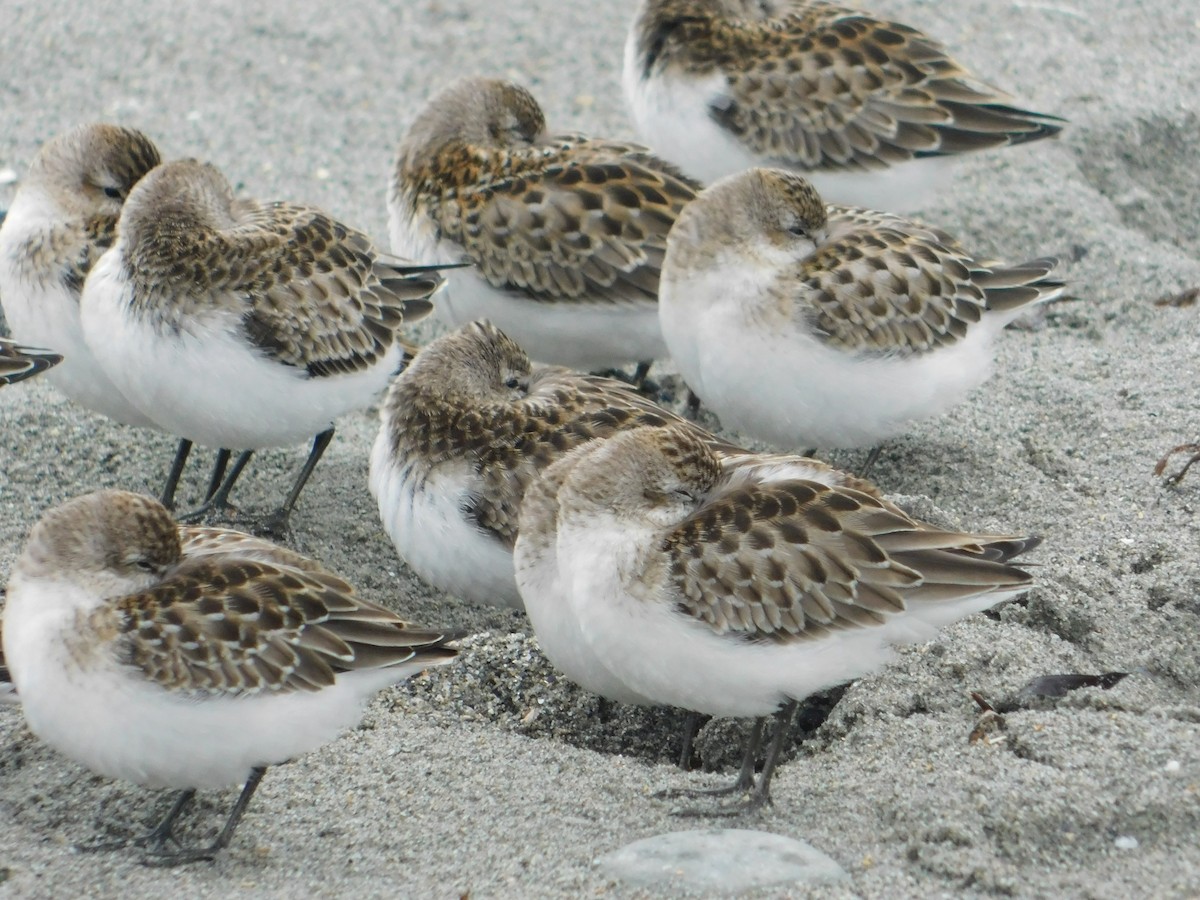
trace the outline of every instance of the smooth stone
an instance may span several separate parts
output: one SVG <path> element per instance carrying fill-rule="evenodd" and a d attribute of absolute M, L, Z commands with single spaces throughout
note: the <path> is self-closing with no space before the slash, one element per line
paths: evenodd
<path fill-rule="evenodd" d="M 832 859 L 806 842 L 763 831 L 739 829 L 708 829 L 673 832 L 639 840 L 598 858 L 595 864 L 608 875 L 640 886 L 664 885 L 731 892 L 782 884 L 820 884 L 848 879 L 847 872 Z"/>

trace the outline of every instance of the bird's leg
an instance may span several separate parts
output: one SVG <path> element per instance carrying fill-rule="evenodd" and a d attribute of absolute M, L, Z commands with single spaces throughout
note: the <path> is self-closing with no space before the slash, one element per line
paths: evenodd
<path fill-rule="evenodd" d="M 187 460 L 193 446 L 192 440 L 180 439 L 172 465 L 160 496 L 160 503 L 170 511 L 174 511 L 174 500 L 177 487 Z"/>
<path fill-rule="evenodd" d="M 743 757 L 737 778 L 730 785 L 714 788 L 687 788 L 669 789 L 658 792 L 654 796 L 661 798 L 718 796 L 735 793 L 745 793 L 753 787 L 756 758 L 762 742 L 765 719 L 761 717 L 756 719 L 746 741 Z M 676 814 L 685 816 L 704 815 L 704 811 L 682 810 Z"/>
<path fill-rule="evenodd" d="M 254 451 L 245 449 L 236 459 L 232 468 L 219 487 L 206 501 L 204 505 L 209 510 L 228 510 L 230 506 L 228 498 L 234 486 L 245 467 L 249 463 Z"/>
<path fill-rule="evenodd" d="M 868 474 L 878 460 L 881 454 L 882 448 L 882 444 L 876 444 L 869 452 L 865 462 L 859 472 L 858 477 L 863 478 L 867 478 Z"/>
<path fill-rule="evenodd" d="M 648 374 L 654 361 L 644 361 L 638 363 L 630 380 L 631 385 L 641 394 L 650 398 L 659 403 L 670 403 L 673 399 L 673 395 L 665 391 L 660 383 L 648 378 Z"/>
<path fill-rule="evenodd" d="M 611 721 L 614 713 L 615 705 L 613 701 L 603 696 L 596 696 L 596 718 L 601 723 L 606 723 Z"/>
<path fill-rule="evenodd" d="M 648 379 L 648 374 L 654 361 L 643 361 L 638 363 L 632 375 L 620 369 L 612 368 L 602 370 L 592 373 L 599 376 L 610 378 L 626 383 L 641 393 L 653 399 L 661 400 L 662 390 L 660 385 L 656 382 Z"/>
<path fill-rule="evenodd" d="M 209 483 L 204 496 L 204 503 L 210 502 L 222 484 L 231 454 L 230 449 L 222 448 L 218 451 L 210 477 Z"/>
<path fill-rule="evenodd" d="M 754 811 L 771 802 L 769 790 L 772 778 L 782 753 L 783 746 L 790 733 L 794 716 L 799 701 L 791 700 L 776 713 L 776 731 L 768 750 L 763 769 L 759 777 L 757 785 L 747 800 L 745 812 Z"/>
<path fill-rule="evenodd" d="M 131 844 L 143 848 L 150 848 L 155 852 L 160 851 L 167 841 L 174 841 L 173 826 L 180 815 L 196 794 L 194 789 L 187 789 L 179 792 L 166 816 L 150 831 L 139 837 L 75 846 L 77 852 L 105 852 L 121 849 Z"/>
<path fill-rule="evenodd" d="M 652 361 L 642 361 L 637 364 L 633 375 L 630 381 L 631 385 L 641 391 L 646 383 L 647 377 L 652 365 Z"/>
<path fill-rule="evenodd" d="M 700 728 L 702 719 L 702 714 L 693 711 L 689 711 L 685 720 L 681 743 L 681 747 L 678 766 L 683 771 L 691 771 L 691 761 L 694 739 Z"/>
<path fill-rule="evenodd" d="M 185 808 L 191 801 L 196 793 L 194 789 L 186 789 L 179 793 L 167 814 L 154 829 L 134 842 L 138 846 L 158 851 L 169 841 L 174 841 L 173 828 L 176 821 Z"/>
<path fill-rule="evenodd" d="M 267 769 L 263 766 L 253 768 L 222 830 L 213 843 L 207 847 L 167 852 L 157 851 L 142 860 L 143 864 L 158 867 L 167 867 L 199 861 L 212 861 L 216 854 L 228 846 L 250 800 Z"/>
<path fill-rule="evenodd" d="M 213 512 L 229 510 L 228 496 L 234 484 L 253 455 L 253 451 L 248 450 L 242 452 L 218 489 L 209 496 L 201 506 L 184 514 L 177 516 L 176 520 L 181 523 L 194 523 L 201 520 Z M 220 454 L 218 454 L 218 464 L 220 461 Z M 222 449 L 222 453 L 230 452 Z M 214 466 L 214 476 L 217 474 Z M 212 486 L 210 482 L 210 492 Z"/>
<path fill-rule="evenodd" d="M 289 518 L 301 492 L 332 439 L 334 434 L 333 426 L 315 436 L 309 456 L 298 476 L 283 506 L 260 526 L 260 532 L 272 536 L 280 537 L 285 534 Z"/>
<path fill-rule="evenodd" d="M 755 812 L 771 802 L 769 789 L 772 778 L 782 752 L 783 745 L 791 730 L 791 724 L 798 702 L 794 700 L 787 702 L 775 715 L 776 729 L 765 760 L 763 769 L 755 785 L 753 776 L 754 756 L 745 759 L 737 781 L 723 792 L 733 793 L 739 790 L 746 796 L 737 801 L 708 808 L 694 808 L 682 810 L 675 814 L 686 817 L 723 817 L 743 815 Z M 760 718 L 756 722 L 758 744 L 761 744 L 762 730 L 765 719 Z M 707 792 L 711 795 L 721 793 L 719 789 Z"/>

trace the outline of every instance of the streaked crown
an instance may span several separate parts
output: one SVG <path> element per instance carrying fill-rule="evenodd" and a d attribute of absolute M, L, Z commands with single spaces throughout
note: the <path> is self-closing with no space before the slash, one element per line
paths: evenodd
<path fill-rule="evenodd" d="M 105 490 L 78 497 L 47 512 L 32 530 L 13 572 L 40 577 L 54 577 L 88 584 L 102 597 L 113 597 L 143 589 L 157 580 L 182 557 L 177 525 L 164 506 L 151 498 L 124 491 Z"/>
<path fill-rule="evenodd" d="M 504 399 L 527 388 L 532 365 L 526 353 L 497 327 L 485 320 L 470 323 L 433 341 L 422 349 L 400 378 L 400 382 L 413 382 L 436 392 L 439 397 L 474 400 L 479 403 Z"/>
<path fill-rule="evenodd" d="M 723 252 L 750 257 L 781 252 L 791 259 L 806 255 L 826 240 L 827 209 L 813 185 L 801 176 L 785 170 L 755 168 L 723 178 L 704 190 L 695 201 L 685 206 L 668 239 L 668 254 L 676 265 L 704 265 Z"/>
<path fill-rule="evenodd" d="M 232 186 L 216 166 L 193 159 L 165 162 L 137 184 L 127 201 L 122 220 L 122 233 L 133 241 L 145 233 L 204 228 L 221 228 L 235 224 L 232 212 L 234 197 Z"/>
<path fill-rule="evenodd" d="M 496 79 L 472 77 L 458 80 L 433 97 L 418 116 L 401 144 L 399 156 L 402 164 L 412 164 L 454 143 L 497 149 L 528 146 L 544 132 L 546 125 L 542 110 L 530 92 L 519 85 Z"/>
<path fill-rule="evenodd" d="M 590 505 L 600 510 L 610 510 L 620 516 L 646 520 L 663 527 L 681 520 L 701 503 L 717 484 L 720 477 L 720 466 L 717 458 L 693 427 L 675 425 L 637 428 L 589 445 L 566 481 L 571 491 L 584 507 Z"/>
<path fill-rule="evenodd" d="M 158 149 L 144 134 L 133 129 L 101 123 L 78 126 L 44 144 L 30 167 L 26 183 L 40 186 L 54 194 L 58 200 L 72 207 L 82 204 L 88 212 L 119 214 L 122 204 L 142 177 L 160 163 Z"/>

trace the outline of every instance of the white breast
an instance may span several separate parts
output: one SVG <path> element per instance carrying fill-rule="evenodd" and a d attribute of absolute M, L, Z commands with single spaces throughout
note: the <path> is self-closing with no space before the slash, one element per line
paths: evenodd
<path fill-rule="evenodd" d="M 370 462 L 370 489 L 378 504 L 380 518 L 399 555 L 419 576 L 440 589 L 473 603 L 521 608 L 522 602 L 514 578 L 512 554 L 495 536 L 484 531 L 465 515 L 473 476 L 464 460 L 444 464 L 432 469 L 414 464 L 402 466 L 393 461 L 385 424 L 374 442 Z"/>
<path fill-rule="evenodd" d="M 23 192 L 16 199 L 0 228 L 0 298 L 9 327 L 15 339 L 29 346 L 49 349 L 63 355 L 63 362 L 46 373 L 47 378 L 75 402 L 124 424 L 146 426 L 153 424 L 109 379 L 86 343 L 81 325 L 79 296 L 62 282 L 56 273 L 49 273 L 43 278 L 32 278 L 17 256 L 27 239 L 49 227 L 51 222 L 39 214 L 37 197 Z"/>
<path fill-rule="evenodd" d="M 610 669 L 586 638 L 572 598 L 569 593 L 572 580 L 569 573 L 561 571 L 557 548 L 557 535 L 549 535 L 546 543 L 528 541 L 524 535 L 519 535 L 514 554 L 518 582 L 528 615 L 541 649 L 558 670 L 580 687 L 616 702 L 653 706 L 655 701 L 631 688 L 619 673 Z"/>
<path fill-rule="evenodd" d="M 745 313 L 756 302 L 743 294 L 754 289 L 751 279 L 736 271 L 717 271 L 690 278 L 675 272 L 664 284 L 661 312 L 666 343 L 685 380 L 727 427 L 787 449 L 869 447 L 904 432 L 913 422 L 940 414 L 965 399 L 990 374 L 994 328 L 987 320 L 972 328 L 964 340 L 913 358 L 863 357 L 831 347 L 794 322 L 768 324 Z M 740 293 L 730 292 L 728 284 L 740 284 Z"/>
<path fill-rule="evenodd" d="M 61 584 L 11 585 L 5 617 L 4 650 L 30 728 L 44 741 L 97 773 L 152 787 L 211 789 L 242 783 L 252 767 L 279 763 L 319 747 L 358 721 L 364 703 L 378 690 L 423 668 L 424 664 L 339 674 L 334 685 L 319 691 L 237 696 L 186 695 L 147 681 L 138 667 L 119 665 L 109 650 L 88 654 L 70 650 L 75 613 L 47 602 L 43 592 L 70 590 Z"/>
<path fill-rule="evenodd" d="M 167 432 L 210 446 L 247 449 L 298 444 L 327 428 L 335 417 L 367 405 L 382 391 L 399 363 L 400 347 L 396 343 L 372 367 L 352 374 L 310 377 L 304 369 L 273 360 L 245 340 L 238 317 L 229 311 L 207 313 L 189 322 L 178 332 L 156 327 L 152 318 L 129 314 L 130 285 L 125 282 L 115 248 L 100 259 L 86 285 L 81 307 L 85 337 L 106 371 L 125 395 Z"/>

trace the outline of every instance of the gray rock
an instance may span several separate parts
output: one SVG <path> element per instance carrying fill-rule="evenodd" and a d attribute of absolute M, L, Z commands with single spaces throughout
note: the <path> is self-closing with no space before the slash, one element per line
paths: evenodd
<path fill-rule="evenodd" d="M 669 885 L 673 887 L 734 892 L 781 884 L 823 884 L 849 878 L 841 866 L 825 854 L 805 842 L 773 833 L 741 829 L 708 829 L 667 833 L 636 841 L 597 859 L 597 864 L 605 874 L 641 886 Z"/>

